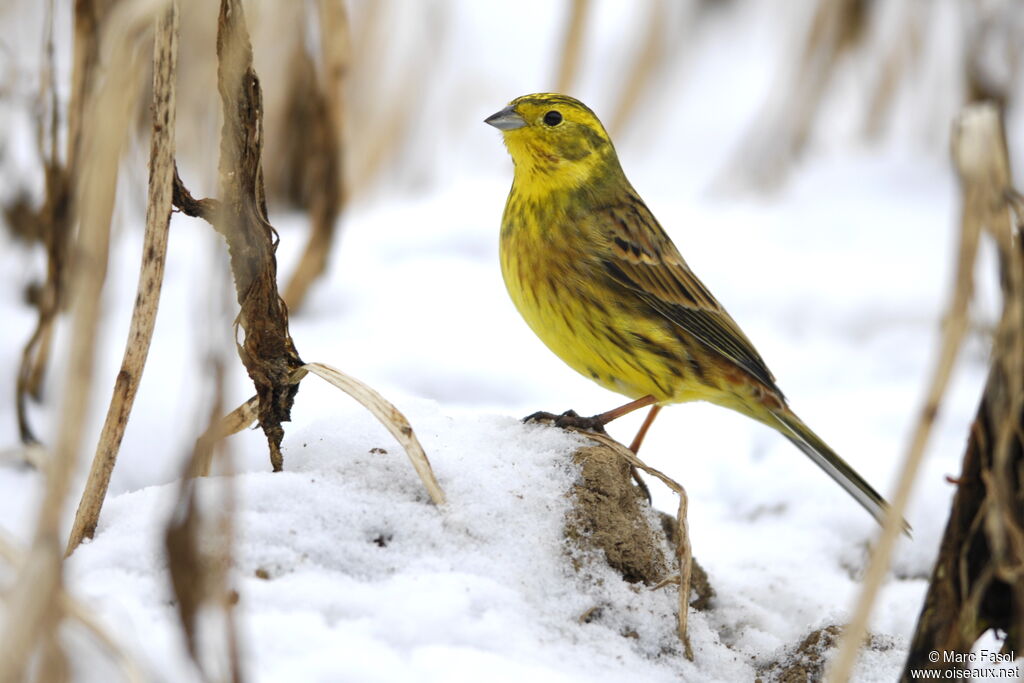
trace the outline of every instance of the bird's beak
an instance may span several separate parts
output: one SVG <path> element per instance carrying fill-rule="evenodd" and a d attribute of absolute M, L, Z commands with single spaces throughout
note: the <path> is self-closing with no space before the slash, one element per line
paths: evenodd
<path fill-rule="evenodd" d="M 527 126 L 526 122 L 514 109 L 511 105 L 485 119 L 484 122 L 502 131 L 506 131 L 518 129 Z"/>

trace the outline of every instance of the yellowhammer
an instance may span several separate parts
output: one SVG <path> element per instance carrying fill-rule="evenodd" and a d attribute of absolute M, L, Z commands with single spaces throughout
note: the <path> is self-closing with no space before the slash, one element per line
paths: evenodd
<path fill-rule="evenodd" d="M 586 420 L 567 412 L 555 423 L 598 427 L 637 408 L 652 406 L 631 447 L 635 452 L 662 405 L 702 399 L 739 412 L 777 430 L 796 445 L 881 523 L 887 511 L 887 503 L 870 485 L 790 410 L 769 369 L 738 325 L 698 279 L 624 175 L 611 140 L 595 114 L 578 100 L 559 94 L 532 94 L 518 98 L 484 121 L 501 130 L 514 164 L 514 178 L 503 216 L 500 243 L 501 266 L 506 286 L 519 312 L 542 341 L 568 365 L 603 386 L 633 399 L 631 403 Z"/>

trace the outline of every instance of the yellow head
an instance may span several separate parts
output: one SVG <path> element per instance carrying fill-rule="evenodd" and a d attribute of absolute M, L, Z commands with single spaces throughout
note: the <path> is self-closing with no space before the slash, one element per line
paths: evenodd
<path fill-rule="evenodd" d="M 584 104 L 573 98 L 561 94 L 541 93 L 522 96 L 514 100 L 504 109 L 487 118 L 485 122 L 501 130 L 514 164 L 517 184 L 528 183 L 543 186 L 548 189 L 571 189 L 593 182 L 598 179 L 621 176 L 621 170 L 612 142 L 597 116 Z"/>

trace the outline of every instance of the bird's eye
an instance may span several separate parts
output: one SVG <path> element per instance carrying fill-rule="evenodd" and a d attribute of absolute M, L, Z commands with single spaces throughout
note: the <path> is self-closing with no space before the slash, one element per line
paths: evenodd
<path fill-rule="evenodd" d="M 562 122 L 563 118 L 560 112 L 555 110 L 551 110 L 546 113 L 543 118 L 543 122 L 548 126 L 556 126 Z"/>

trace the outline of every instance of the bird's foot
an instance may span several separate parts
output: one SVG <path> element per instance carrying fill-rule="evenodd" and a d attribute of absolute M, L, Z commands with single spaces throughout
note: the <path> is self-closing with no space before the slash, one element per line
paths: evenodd
<path fill-rule="evenodd" d="M 522 419 L 523 423 L 536 422 L 551 423 L 560 428 L 570 428 L 601 433 L 605 433 L 604 426 L 608 421 L 605 413 L 589 417 L 581 417 L 573 410 L 569 410 L 559 415 L 542 411 L 536 412 Z"/>

